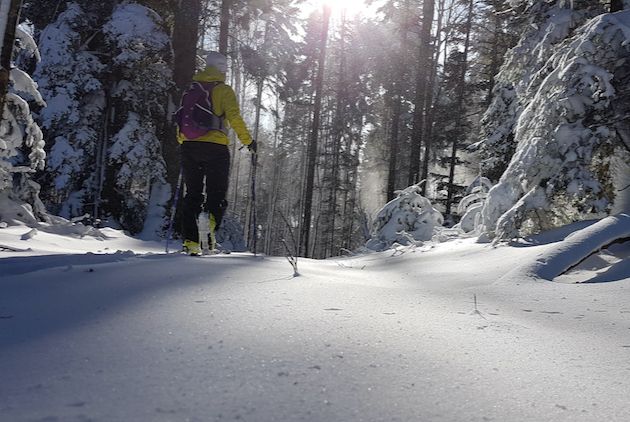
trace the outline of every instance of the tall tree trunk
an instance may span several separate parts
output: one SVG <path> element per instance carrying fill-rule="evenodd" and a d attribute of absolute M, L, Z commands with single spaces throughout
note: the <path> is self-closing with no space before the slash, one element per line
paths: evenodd
<path fill-rule="evenodd" d="M 488 90 L 484 104 L 486 109 L 490 106 L 493 98 L 493 89 L 496 83 L 496 79 L 495 78 L 499 71 L 500 64 L 499 45 L 501 38 L 501 17 L 499 13 L 499 2 L 495 0 L 492 3 L 494 11 L 494 30 L 491 51 L 491 61 L 488 73 L 489 77 Z"/>
<path fill-rule="evenodd" d="M 415 104 L 412 133 L 412 140 L 410 156 L 410 165 L 408 181 L 408 186 L 419 182 L 420 162 L 420 152 L 423 141 L 422 136 L 422 131 L 426 106 L 427 82 L 431 69 L 431 53 L 430 55 L 431 33 L 435 5 L 434 0 L 425 0 L 423 6 L 423 13 L 422 26 L 420 34 L 420 41 L 418 61 L 419 65 L 416 81 L 416 89 Z"/>
<path fill-rule="evenodd" d="M 262 105 L 262 94 L 263 94 L 265 78 L 261 76 L 257 82 L 257 97 L 255 116 L 255 121 L 253 135 L 253 139 L 257 140 L 259 135 L 260 120 Z M 255 226 L 254 215 L 256 211 L 256 205 L 253 201 L 253 195 L 250 199 L 248 209 L 248 229 L 246 233 L 246 237 L 250 246 L 254 245 L 254 240 L 257 235 L 257 229 Z M 255 154 L 252 158 L 250 169 L 250 182 L 256 177 L 256 163 L 257 157 Z M 257 253 L 253 249 L 252 252 Z"/>
<path fill-rule="evenodd" d="M 326 53 L 326 48 L 331 10 L 330 6 L 325 5 L 323 15 L 323 22 L 319 49 L 318 66 L 315 89 L 315 98 L 312 124 L 308 147 L 308 159 L 306 177 L 305 199 L 304 204 L 304 213 L 302 221 L 302 226 L 301 253 L 308 257 L 312 212 L 313 192 L 315 173 L 315 167 L 317 159 L 317 147 L 319 131 L 323 84 Z"/>
<path fill-rule="evenodd" d="M 231 73 L 234 79 L 233 87 L 237 98 L 239 99 L 239 104 L 244 105 L 243 100 L 244 96 L 243 91 L 245 91 L 239 48 L 239 40 L 236 36 L 231 39 L 231 49 L 232 53 L 230 62 L 231 68 Z M 232 130 L 230 139 L 232 146 L 232 163 L 231 174 L 232 180 L 230 184 L 233 194 L 233 199 L 231 205 L 232 210 L 241 210 L 242 207 L 239 206 L 239 197 L 240 175 L 241 153 L 238 147 L 237 137 Z M 241 212 L 238 216 L 240 222 L 244 217 Z"/>
<path fill-rule="evenodd" d="M 474 0 L 470 0 L 466 25 L 466 34 L 460 76 L 460 91 L 456 102 L 457 118 L 455 124 L 455 128 L 460 128 L 462 123 L 462 116 L 464 112 L 463 107 L 464 99 L 466 92 L 465 86 L 466 82 L 465 80 L 468 67 L 468 57 L 470 45 L 470 38 L 474 9 Z M 446 209 L 446 215 L 450 215 L 453 200 L 454 188 L 454 178 L 457 159 L 458 144 L 459 132 L 453 139 L 450 161 L 449 181 L 448 185 Z"/>
<path fill-rule="evenodd" d="M 341 148 L 341 142 L 344 135 L 345 121 L 345 109 L 347 100 L 346 77 L 346 58 L 345 45 L 346 17 L 345 12 L 342 12 L 340 39 L 339 63 L 337 87 L 337 97 L 335 109 L 332 138 L 332 168 L 331 183 L 328 200 L 329 206 L 328 213 L 329 247 L 328 246 L 330 256 L 334 255 L 335 244 L 335 228 L 337 209 L 337 192 L 339 188 L 339 172 Z"/>
<path fill-rule="evenodd" d="M 436 34 L 435 40 L 431 45 L 431 69 L 427 88 L 426 109 L 426 113 L 423 126 L 424 152 L 422 163 L 422 171 L 420 179 L 425 181 L 420 189 L 423 196 L 427 195 L 429 184 L 429 169 L 433 136 L 433 128 L 435 116 L 434 91 L 437 78 L 439 53 L 439 38 L 442 30 L 445 8 L 445 1 L 441 0 L 438 4 L 438 10 Z"/>
<path fill-rule="evenodd" d="M 111 91 L 112 81 L 109 77 L 105 84 L 105 107 L 100 134 L 96 147 L 95 168 L 94 172 L 95 176 L 94 184 L 92 217 L 96 219 L 102 218 L 101 213 L 101 208 L 103 192 L 106 176 L 108 152 L 109 128 L 113 111 L 111 95 Z"/>
<path fill-rule="evenodd" d="M 259 136 L 261 112 L 262 108 L 262 97 L 264 90 L 266 75 L 260 74 L 256 82 L 256 99 L 255 120 L 253 134 L 253 139 L 258 140 Z M 257 229 L 255 221 L 256 205 L 253 201 L 253 194 L 248 205 L 248 226 L 247 237 L 249 245 L 254 245 L 257 234 Z M 256 165 L 258 156 L 253 154 L 250 169 L 250 182 L 256 177 Z M 265 49 L 268 43 L 269 27 L 269 23 L 268 19 L 265 23 L 262 45 L 263 50 Z M 252 252 L 257 253 L 253 249 Z"/>
<path fill-rule="evenodd" d="M 178 5 L 175 11 L 173 32 L 172 39 L 174 55 L 174 72 L 173 76 L 179 95 L 188 87 L 196 68 L 196 61 L 198 34 L 199 32 L 198 23 L 200 18 L 201 4 L 201 0 L 179 0 Z"/>
<path fill-rule="evenodd" d="M 358 169 L 360 164 L 359 153 L 361 149 L 361 133 L 364 125 L 362 116 L 361 128 L 356 136 L 356 152 L 353 156 L 349 157 L 351 162 L 347 177 L 347 184 L 344 197 L 344 224 L 343 231 L 344 247 L 347 249 L 351 249 L 352 245 L 352 236 L 354 229 L 354 215 L 356 207 L 358 192 Z M 348 154 L 351 154 L 352 149 L 351 146 L 352 141 L 349 142 Z M 347 195 L 349 190 L 350 196 L 349 201 Z"/>
<path fill-rule="evenodd" d="M 175 10 L 173 31 L 172 38 L 174 67 L 173 72 L 173 78 L 176 85 L 174 95 L 175 101 L 179 101 L 180 96 L 189 84 L 196 69 L 196 60 L 198 33 L 198 23 L 200 18 L 201 6 L 201 0 L 178 0 Z M 180 166 L 179 148 L 175 139 L 176 128 L 173 124 L 169 134 L 162 142 L 162 150 L 167 169 L 167 178 L 172 187 L 177 183 Z"/>
<path fill-rule="evenodd" d="M 116 214 L 115 208 L 121 209 L 116 204 L 115 194 L 113 195 L 110 188 L 112 184 L 107 181 L 110 171 L 108 164 L 109 152 L 110 134 L 113 124 L 114 117 L 116 113 L 114 104 L 112 98 L 112 91 L 115 84 L 116 74 L 110 71 L 103 82 L 103 94 L 104 106 L 99 134 L 96 140 L 92 190 L 92 217 L 96 219 L 101 219 L 107 216 Z M 111 9 L 107 10 L 110 15 L 117 6 L 118 1 L 112 1 L 110 4 Z M 112 65 L 112 57 L 107 55 L 105 59 L 107 64 Z M 86 206 L 83 213 L 89 208 Z"/>
<path fill-rule="evenodd" d="M 219 52 L 224 55 L 228 54 L 230 17 L 230 11 L 231 5 L 233 0 L 222 0 L 221 7 L 220 23 L 219 44 Z"/>
<path fill-rule="evenodd" d="M 278 116 L 275 127 L 273 150 L 274 157 L 273 162 L 273 171 L 271 185 L 271 195 L 268 206 L 266 227 L 264 252 L 269 255 L 272 253 L 271 248 L 274 232 L 272 231 L 275 227 L 275 217 L 278 200 L 278 195 L 280 179 L 280 170 L 284 160 L 278 149 L 280 128 L 280 120 Z M 276 96 L 276 110 L 279 110 L 279 98 Z"/>
<path fill-rule="evenodd" d="M 390 154 L 387 189 L 387 202 L 391 201 L 394 197 L 394 193 L 396 189 L 396 176 L 399 171 L 398 166 L 399 133 L 400 131 L 400 120 L 402 109 L 402 86 L 404 79 L 406 64 L 406 58 L 408 51 L 408 23 L 409 1 L 405 0 L 403 7 L 402 22 L 400 30 L 401 32 L 401 50 L 398 56 L 399 61 L 396 65 L 396 75 L 392 84 L 393 104 L 390 139 Z"/>
<path fill-rule="evenodd" d="M 610 9 L 611 13 L 612 13 L 619 11 L 624 10 L 624 1 L 622 0 L 611 0 L 611 4 Z"/>
<path fill-rule="evenodd" d="M 15 41 L 15 34 L 19 16 L 22 0 L 1 0 L 0 5 L 0 21 L 5 23 L 4 27 L 0 27 L 0 34 L 3 38 L 1 45 L 2 45 L 0 56 L 0 120 L 4 112 L 5 101 L 9 86 L 12 55 Z"/>

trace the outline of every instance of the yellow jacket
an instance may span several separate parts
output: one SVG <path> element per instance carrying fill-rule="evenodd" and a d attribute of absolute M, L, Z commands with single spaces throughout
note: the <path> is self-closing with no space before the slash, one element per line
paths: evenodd
<path fill-rule="evenodd" d="M 233 88 L 223 83 L 216 86 L 212 91 L 211 97 L 213 108 L 213 112 L 218 116 L 224 116 L 229 127 L 233 128 L 242 144 L 247 145 L 252 144 L 252 138 L 241 116 L 239 106 Z M 229 145 L 229 137 L 224 133 L 217 130 L 212 130 L 195 139 L 188 139 L 178 131 L 177 139 L 180 144 L 190 141 L 201 142 L 210 142 L 225 145 Z M 207 67 L 206 69 L 196 74 L 193 78 L 194 81 L 203 82 L 225 82 L 225 75 L 213 67 Z"/>

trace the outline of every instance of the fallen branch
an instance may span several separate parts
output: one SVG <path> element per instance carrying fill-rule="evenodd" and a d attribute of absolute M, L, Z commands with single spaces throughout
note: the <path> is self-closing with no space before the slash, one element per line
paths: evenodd
<path fill-rule="evenodd" d="M 596 223 L 569 236 L 561 243 L 561 247 L 553 250 L 538 258 L 531 271 L 539 277 L 548 280 L 552 280 L 556 277 L 568 271 L 593 254 L 621 239 L 630 238 L 630 214 L 620 214 L 607 217 Z"/>
<path fill-rule="evenodd" d="M 2 244 L 0 244 L 0 251 L 20 252 L 27 252 L 32 250 L 31 248 L 21 249 L 23 248 L 18 248 Z"/>

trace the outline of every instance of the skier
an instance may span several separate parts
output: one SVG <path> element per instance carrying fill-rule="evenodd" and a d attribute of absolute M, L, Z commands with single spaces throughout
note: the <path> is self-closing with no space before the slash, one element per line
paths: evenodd
<path fill-rule="evenodd" d="M 213 250 L 217 247 L 214 234 L 220 225 L 227 205 L 226 198 L 230 165 L 228 130 L 227 122 L 235 131 L 241 143 L 246 146 L 254 155 L 257 150 L 257 143 L 252 138 L 242 118 L 236 96 L 232 88 L 225 83 L 227 68 L 227 58 L 218 52 L 210 52 L 206 59 L 206 68 L 194 76 L 191 86 L 182 98 L 182 105 L 177 114 L 178 132 L 177 138 L 181 146 L 182 167 L 186 192 L 183 202 L 183 218 L 184 251 L 192 256 L 201 254 L 198 222 L 197 217 L 207 215 L 207 220 L 200 218 L 200 224 L 208 224 L 210 227 L 202 227 L 202 231 L 210 230 L 209 248 Z M 205 204 L 203 198 L 205 180 Z"/>

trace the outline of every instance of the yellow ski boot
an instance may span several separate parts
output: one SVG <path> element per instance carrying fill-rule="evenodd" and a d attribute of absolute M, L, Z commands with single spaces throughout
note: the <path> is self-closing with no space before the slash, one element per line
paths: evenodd
<path fill-rule="evenodd" d="M 191 256 L 197 256 L 201 255 L 201 249 L 199 244 L 200 243 L 189 240 L 185 240 L 183 244 L 183 251 Z"/>

